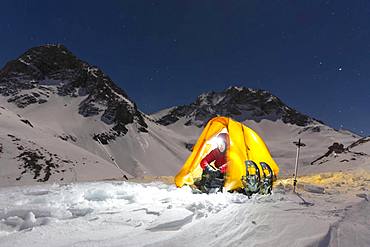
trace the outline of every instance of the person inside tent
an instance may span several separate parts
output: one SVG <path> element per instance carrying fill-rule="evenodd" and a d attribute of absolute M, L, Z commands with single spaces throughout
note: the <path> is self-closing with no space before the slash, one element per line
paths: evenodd
<path fill-rule="evenodd" d="M 221 190 L 223 186 L 224 180 L 225 175 L 227 170 L 227 158 L 226 154 L 228 149 L 230 145 L 229 135 L 226 133 L 219 133 L 215 140 L 218 146 L 209 153 L 201 160 L 200 165 L 203 170 L 202 179 L 195 184 L 201 191 L 205 192 L 209 192 L 210 189 L 217 189 Z M 211 164 L 213 161 L 213 167 Z"/>

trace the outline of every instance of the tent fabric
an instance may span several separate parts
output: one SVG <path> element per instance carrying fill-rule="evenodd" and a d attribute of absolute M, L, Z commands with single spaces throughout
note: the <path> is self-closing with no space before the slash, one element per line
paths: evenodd
<path fill-rule="evenodd" d="M 248 160 L 254 161 L 257 165 L 259 169 L 261 178 L 263 175 L 263 170 L 259 162 L 264 162 L 268 164 L 273 171 L 275 178 L 279 172 L 278 166 L 271 156 L 271 155 L 266 145 L 260 136 L 251 129 L 241 123 L 226 117 L 215 117 L 208 122 L 194 147 L 192 152 L 175 178 L 175 182 L 176 186 L 181 187 L 185 185 L 192 185 L 196 180 L 201 178 L 202 173 L 202 169 L 200 166 L 200 161 L 212 150 L 216 147 L 213 140 L 220 133 L 224 132 L 229 134 L 230 140 L 230 146 L 226 152 L 228 163 L 224 187 L 228 190 L 243 188 L 241 178 L 246 175 L 246 170 L 245 161 Z M 256 171 L 248 171 L 252 174 Z"/>

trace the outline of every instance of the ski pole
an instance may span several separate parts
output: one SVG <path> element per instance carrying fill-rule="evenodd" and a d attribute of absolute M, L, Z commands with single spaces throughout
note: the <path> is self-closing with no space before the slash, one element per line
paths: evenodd
<path fill-rule="evenodd" d="M 123 171 L 118 165 L 115 160 L 113 156 L 111 155 L 110 154 L 103 144 L 101 142 L 98 136 L 97 139 L 99 143 L 103 148 L 106 153 L 110 158 L 114 164 L 121 172 L 123 176 L 127 181 L 128 179 L 126 175 L 125 175 Z"/>
<path fill-rule="evenodd" d="M 301 139 L 299 139 L 298 142 L 293 142 L 297 147 L 296 160 L 295 164 L 295 168 L 293 184 L 293 191 L 295 194 L 296 190 L 297 180 L 298 167 L 299 155 L 300 151 L 300 147 L 302 147 L 306 146 L 305 144 L 301 142 Z"/>

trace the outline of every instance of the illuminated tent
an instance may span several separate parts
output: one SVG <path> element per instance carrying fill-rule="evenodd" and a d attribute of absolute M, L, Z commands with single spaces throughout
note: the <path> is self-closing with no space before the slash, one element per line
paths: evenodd
<path fill-rule="evenodd" d="M 200 166 L 200 161 L 212 150 L 217 147 L 217 143 L 216 138 L 219 133 L 228 133 L 230 138 L 230 146 L 226 152 L 228 163 L 224 186 L 228 191 L 244 187 L 240 179 L 246 175 L 246 168 L 245 161 L 249 160 L 255 162 L 259 168 L 260 176 L 263 177 L 263 170 L 260 164 L 262 162 L 266 163 L 272 168 L 274 179 L 278 175 L 279 169 L 272 157 L 266 145 L 259 135 L 251 129 L 241 123 L 226 117 L 215 117 L 208 122 L 194 147 L 192 152 L 180 171 L 175 178 L 175 182 L 178 187 L 182 187 L 184 185 L 191 185 L 196 181 L 201 178 L 202 173 L 202 169 Z M 255 168 L 253 171 L 249 170 L 249 174 L 257 173 Z"/>

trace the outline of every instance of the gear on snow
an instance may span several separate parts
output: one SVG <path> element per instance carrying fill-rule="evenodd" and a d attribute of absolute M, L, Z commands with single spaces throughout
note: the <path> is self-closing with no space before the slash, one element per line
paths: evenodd
<path fill-rule="evenodd" d="M 213 168 L 210 164 L 204 170 L 202 174 L 202 176 L 200 180 L 194 183 L 195 187 L 194 189 L 197 194 L 197 192 L 208 193 L 215 193 L 221 191 L 223 187 L 224 183 L 224 174 L 218 169 Z"/>
<path fill-rule="evenodd" d="M 263 178 L 260 177 L 260 171 L 257 165 L 257 164 L 250 160 L 246 160 L 248 161 L 245 161 L 246 169 L 246 175 L 242 177 L 242 182 L 244 186 L 242 192 L 248 196 L 250 196 L 255 193 L 266 194 L 271 194 L 272 190 L 273 180 L 273 175 L 272 170 L 269 165 L 264 162 L 259 163 L 261 164 L 262 170 Z"/>

